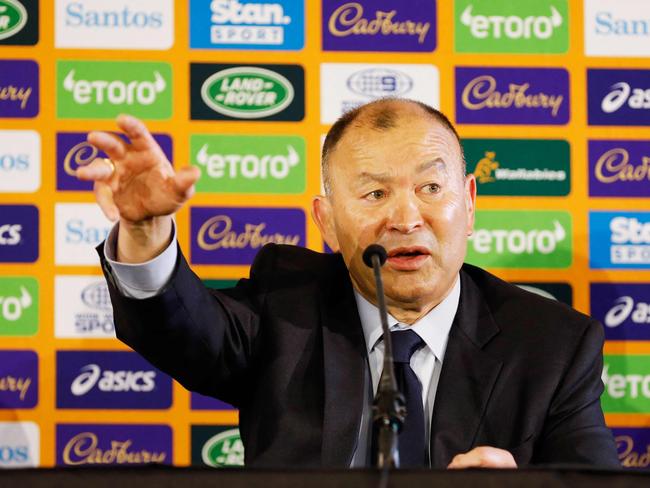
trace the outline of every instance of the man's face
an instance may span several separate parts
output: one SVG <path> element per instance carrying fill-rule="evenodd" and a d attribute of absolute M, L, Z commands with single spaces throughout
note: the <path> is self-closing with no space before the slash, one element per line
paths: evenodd
<path fill-rule="evenodd" d="M 356 289 L 375 303 L 375 287 L 372 271 L 362 262 L 364 248 L 373 243 L 381 244 L 389 254 L 382 271 L 388 305 L 408 309 L 435 306 L 450 292 L 465 256 L 467 236 L 472 233 L 476 187 L 473 175 L 464 178 L 460 149 L 453 134 L 418 108 L 399 108 L 396 127 L 379 131 L 365 124 L 361 127 L 349 126 L 329 158 L 331 194 L 328 198 L 315 198 L 314 215 L 329 246 L 341 252 Z"/>

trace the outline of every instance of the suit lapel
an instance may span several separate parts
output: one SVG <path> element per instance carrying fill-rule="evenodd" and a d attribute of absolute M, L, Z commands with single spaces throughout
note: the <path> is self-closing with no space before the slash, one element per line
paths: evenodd
<path fill-rule="evenodd" d="M 346 267 L 341 258 L 338 263 L 334 278 L 322 295 L 321 314 L 323 336 L 325 392 L 322 450 L 322 462 L 324 466 L 348 467 L 357 442 L 362 411 L 365 399 L 364 376 L 367 365 L 367 354 L 364 338 L 351 283 Z"/>
<path fill-rule="evenodd" d="M 445 468 L 455 454 L 467 452 L 472 447 L 491 393 L 502 366 L 502 362 L 490 356 L 483 348 L 499 331 L 483 298 L 481 291 L 470 277 L 461 270 L 461 296 L 457 313 L 451 329 L 438 385 L 432 418 L 431 430 L 430 453 L 433 467 Z"/>

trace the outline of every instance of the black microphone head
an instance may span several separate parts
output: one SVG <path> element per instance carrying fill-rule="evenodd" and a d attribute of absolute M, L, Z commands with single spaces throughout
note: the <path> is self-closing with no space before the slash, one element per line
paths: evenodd
<path fill-rule="evenodd" d="M 378 244 L 372 244 L 367 247 L 363 253 L 363 260 L 366 265 L 371 268 L 373 267 L 372 260 L 372 255 L 377 255 L 379 259 L 380 266 L 384 264 L 387 258 L 387 252 L 384 247 Z"/>

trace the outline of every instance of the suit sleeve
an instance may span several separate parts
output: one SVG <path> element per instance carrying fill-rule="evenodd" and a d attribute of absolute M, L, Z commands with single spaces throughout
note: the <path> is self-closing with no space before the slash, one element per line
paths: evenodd
<path fill-rule="evenodd" d="M 610 430 L 606 427 L 600 401 L 600 397 L 604 389 L 601 377 L 603 364 L 602 350 L 604 339 L 604 332 L 602 326 L 594 320 L 590 320 L 550 404 L 542 434 L 535 447 L 534 464 L 568 463 L 589 464 L 604 467 L 620 467 L 613 437 Z"/>
<path fill-rule="evenodd" d="M 259 344 L 258 340 L 265 302 L 267 277 L 271 276 L 275 254 L 273 246 L 268 246 L 260 251 L 251 269 L 250 279 L 243 279 L 232 289 L 219 291 L 208 289 L 192 271 L 179 248 L 175 270 L 165 289 L 158 295 L 145 299 L 135 299 L 124 296 L 117 288 L 110 266 L 103 257 L 103 251 L 98 248 L 104 274 L 107 280 L 112 303 L 117 337 L 157 367 L 174 378 L 189 390 L 216 397 L 237 407 L 241 402 Z"/>

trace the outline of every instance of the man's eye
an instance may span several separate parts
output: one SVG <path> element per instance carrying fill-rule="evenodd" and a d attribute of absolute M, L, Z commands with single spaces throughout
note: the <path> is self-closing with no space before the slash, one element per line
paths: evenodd
<path fill-rule="evenodd" d="M 424 191 L 428 193 L 437 193 L 440 191 L 440 187 L 441 186 L 436 183 L 432 183 L 425 185 L 423 188 Z"/>
<path fill-rule="evenodd" d="M 385 195 L 385 191 L 383 190 L 374 190 L 366 195 L 366 198 L 372 200 L 378 200 L 384 197 Z"/>

